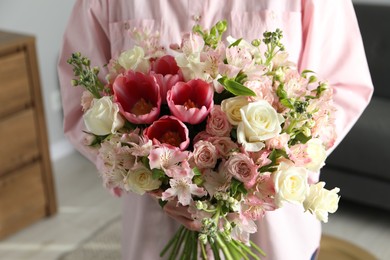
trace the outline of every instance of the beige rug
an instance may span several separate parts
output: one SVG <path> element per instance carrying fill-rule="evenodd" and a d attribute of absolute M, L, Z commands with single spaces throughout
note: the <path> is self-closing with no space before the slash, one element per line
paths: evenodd
<path fill-rule="evenodd" d="M 121 260 L 121 249 L 120 251 L 121 244 L 120 240 L 121 228 L 121 223 L 120 218 L 116 218 L 103 227 L 78 247 L 74 250 L 60 257 L 58 260 Z M 318 260 L 375 260 L 376 258 L 364 250 L 346 241 L 330 236 L 324 235 L 322 238 L 320 251 Z"/>

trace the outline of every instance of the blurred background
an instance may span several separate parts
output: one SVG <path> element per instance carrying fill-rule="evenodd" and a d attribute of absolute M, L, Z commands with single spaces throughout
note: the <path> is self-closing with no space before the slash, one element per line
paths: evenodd
<path fill-rule="evenodd" d="M 36 50 L 44 112 L 46 119 L 49 156 L 53 171 L 53 176 L 57 199 L 58 212 L 56 216 L 48 219 L 46 223 L 39 222 L 5 238 L 0 241 L 0 259 L 55 259 L 59 255 L 74 248 L 85 239 L 112 220 L 120 217 L 120 201 L 110 197 L 101 186 L 100 181 L 97 177 L 91 164 L 75 152 L 63 135 L 61 101 L 56 66 L 62 37 L 74 0 L 0 0 L 0 31 L 6 31 L 32 35 L 36 38 Z M 390 177 L 383 177 L 384 174 L 390 175 L 388 169 L 373 177 L 364 178 L 356 182 L 369 183 L 372 179 L 375 184 L 366 188 L 379 191 L 378 197 L 388 197 L 383 201 L 369 203 L 377 199 L 373 197 L 368 198 L 355 189 L 351 189 L 347 186 L 350 181 L 348 175 L 344 175 L 345 184 L 341 185 L 336 178 L 331 177 L 340 172 L 352 171 L 355 169 L 342 169 L 337 158 L 333 158 L 325 170 L 329 172 L 329 178 L 327 182 L 334 186 L 341 186 L 346 185 L 346 199 L 341 202 L 340 212 L 330 217 L 330 222 L 324 228 L 325 232 L 337 236 L 348 235 L 346 239 L 363 247 L 374 240 L 378 247 L 373 250 L 371 246 L 364 247 L 382 259 L 390 259 L 390 252 L 387 247 L 390 243 L 390 213 L 390 205 L 385 205 L 389 200 L 388 187 Z M 390 9 L 390 0 L 354 0 L 354 4 L 380 5 Z M 371 54 L 379 48 L 390 51 L 390 42 L 381 42 L 366 52 Z M 352 138 L 347 142 L 345 150 L 356 149 L 359 145 L 356 140 Z M 382 108 L 388 106 L 382 104 L 390 98 L 385 92 L 385 97 L 379 97 L 379 104 Z M 68 232 L 60 243 L 54 243 L 58 237 L 59 232 Z M 34 244 L 30 241 L 32 237 L 36 237 L 38 232 L 43 238 Z M 371 226 L 375 234 L 361 233 L 367 226 Z M 381 30 L 375 34 L 390 35 L 390 30 Z M 383 158 L 389 158 L 389 151 L 381 150 Z M 369 117 L 378 115 L 378 111 L 372 111 Z M 81 177 L 76 174 L 80 172 L 93 174 L 85 174 Z M 388 60 L 384 68 L 389 72 Z M 69 186 L 73 187 L 73 191 L 66 191 Z M 348 223 L 353 223 L 353 227 L 346 227 Z M 34 252 L 36 258 L 27 255 Z M 41 232 L 54 234 L 44 236 Z M 390 139 L 386 139 L 382 141 L 387 144 Z M 384 181 L 388 182 L 384 187 L 381 183 Z M 361 176 L 366 176 L 362 169 Z M 390 10 L 387 15 L 390 20 Z M 373 165 L 379 164 L 374 160 Z M 77 214 L 79 220 L 74 219 Z M 45 255 L 41 251 L 47 250 Z M 379 24 L 378 29 L 383 29 Z M 387 127 L 385 131 L 390 132 Z M 339 155 L 343 156 L 340 150 Z"/>

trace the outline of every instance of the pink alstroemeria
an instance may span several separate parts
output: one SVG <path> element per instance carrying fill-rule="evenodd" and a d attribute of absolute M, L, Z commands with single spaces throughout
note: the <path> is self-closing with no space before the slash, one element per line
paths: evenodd
<path fill-rule="evenodd" d="M 159 58 L 153 62 L 152 67 L 152 74 L 155 78 L 160 87 L 160 93 L 163 104 L 167 103 L 166 99 L 167 93 L 178 81 L 183 81 L 183 77 L 178 66 L 174 57 L 170 55 L 166 55 Z"/>
<path fill-rule="evenodd" d="M 167 95 L 167 99 L 168 105 L 172 114 L 182 121 L 194 125 L 199 123 L 203 121 L 207 116 L 210 112 L 214 105 L 213 98 L 214 91 L 212 86 L 208 83 L 204 81 L 199 79 L 195 79 L 188 82 L 179 82 L 174 85 L 171 90 L 168 91 Z"/>
<path fill-rule="evenodd" d="M 170 168 L 187 159 L 189 153 L 186 151 L 181 151 L 178 147 L 173 147 L 161 146 L 151 150 L 149 156 L 148 155 L 149 160 L 149 164 L 151 169 L 163 169 L 165 170 Z"/>
<path fill-rule="evenodd" d="M 114 100 L 118 105 L 121 113 L 126 119 L 132 123 L 139 124 L 149 124 L 155 121 L 158 117 L 160 113 L 161 102 L 160 89 L 154 77 L 142 73 L 129 70 L 123 75 L 117 77 L 113 84 Z"/>
<path fill-rule="evenodd" d="M 180 120 L 173 116 L 163 116 L 148 127 L 144 131 L 144 136 L 145 136 L 152 141 L 154 145 L 159 145 L 163 144 L 172 146 L 177 147 L 181 150 L 185 150 L 188 146 L 190 142 L 189 137 L 189 131 L 187 127 Z"/>
<path fill-rule="evenodd" d="M 194 195 L 200 197 L 207 195 L 207 192 L 202 187 L 198 187 L 197 185 L 192 183 L 192 178 L 190 177 L 183 177 L 185 178 L 180 178 L 176 179 L 174 178 L 170 179 L 170 184 L 171 188 L 168 189 L 162 193 L 162 200 L 169 200 L 173 199 L 177 197 L 178 201 L 181 205 L 186 206 L 190 205 L 190 204 L 192 200 L 192 195 Z"/>

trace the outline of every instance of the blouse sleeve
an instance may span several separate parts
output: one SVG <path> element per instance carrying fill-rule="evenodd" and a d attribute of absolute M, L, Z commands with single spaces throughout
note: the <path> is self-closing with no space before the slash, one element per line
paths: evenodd
<path fill-rule="evenodd" d="M 105 1 L 87 0 L 77 0 L 70 16 L 63 38 L 63 43 L 58 64 L 58 72 L 61 90 L 62 102 L 64 117 L 64 131 L 65 135 L 76 149 L 87 158 L 94 162 L 96 158 L 97 151 L 84 145 L 85 134 L 83 132 L 85 128 L 82 117 L 81 102 L 81 97 L 83 89 L 79 87 L 72 87 L 70 80 L 74 78 L 72 68 L 67 62 L 72 53 L 79 52 L 83 55 L 91 59 L 92 66 L 99 66 L 100 68 L 110 60 L 110 44 L 108 36 L 108 10 Z M 104 71 L 101 71 L 100 75 L 105 75 Z"/>
<path fill-rule="evenodd" d="M 368 67 L 363 44 L 352 2 L 349 0 L 325 1 L 309 0 L 303 0 L 303 16 L 302 20 L 303 34 L 303 47 L 299 63 L 299 67 L 303 69 L 315 70 L 320 78 L 328 80 L 329 84 L 334 87 L 334 99 L 337 110 L 336 115 L 336 127 L 337 139 L 335 144 L 332 149 L 336 147 L 352 127 L 368 104 L 371 98 L 373 91 L 373 87 Z"/>

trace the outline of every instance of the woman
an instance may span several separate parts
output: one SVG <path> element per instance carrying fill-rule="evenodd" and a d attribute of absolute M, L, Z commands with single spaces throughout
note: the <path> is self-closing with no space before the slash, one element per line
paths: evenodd
<path fill-rule="evenodd" d="M 334 88 L 335 102 L 338 109 L 336 117 L 338 144 L 351 128 L 369 102 L 373 90 L 358 26 L 352 4 L 350 0 L 329 1 L 302 0 L 121 0 L 77 0 L 64 36 L 64 42 L 58 68 L 62 90 L 64 113 L 64 130 L 67 137 L 81 153 L 92 161 L 96 162 L 96 152 L 84 146 L 82 132 L 85 128 L 83 124 L 80 103 L 81 89 L 70 87 L 70 80 L 74 77 L 71 68 L 66 62 L 72 52 L 78 51 L 91 59 L 94 65 L 101 67 L 120 52 L 132 46 L 128 31 L 135 27 L 146 27 L 160 32 L 162 44 L 180 43 L 181 33 L 191 30 L 192 26 L 199 22 L 204 28 L 210 28 L 218 21 L 224 19 L 228 20 L 228 30 L 225 35 L 250 39 L 259 38 L 265 30 L 283 29 L 284 43 L 292 61 L 297 63 L 301 69 L 310 69 L 316 71 L 320 78 L 327 79 Z M 166 215 L 152 197 L 127 194 L 124 198 L 122 251 L 124 259 L 157 259 L 160 251 L 176 230 L 179 222 L 189 227 L 196 228 L 196 224 L 189 217 L 183 208 L 176 209 L 172 204 L 165 207 Z M 310 259 L 319 246 L 321 231 L 320 223 L 311 215 L 303 212 L 302 208 L 291 205 L 267 214 L 259 224 L 258 232 L 252 238 L 268 255 L 266 259 Z M 105 76 L 105 70 L 100 74 Z"/>

